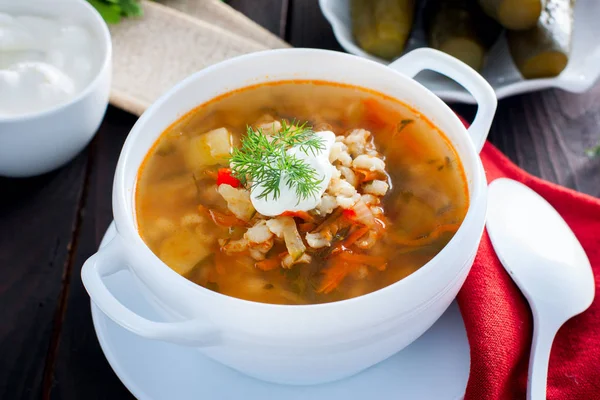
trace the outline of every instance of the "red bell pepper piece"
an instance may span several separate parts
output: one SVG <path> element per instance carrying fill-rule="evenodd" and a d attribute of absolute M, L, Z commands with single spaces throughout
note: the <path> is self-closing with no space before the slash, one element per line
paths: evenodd
<path fill-rule="evenodd" d="M 236 178 L 232 175 L 231 169 L 227 168 L 222 168 L 218 170 L 217 179 L 217 185 L 219 186 L 222 184 L 227 184 L 235 188 L 237 188 L 241 186 L 241 182 Z"/>

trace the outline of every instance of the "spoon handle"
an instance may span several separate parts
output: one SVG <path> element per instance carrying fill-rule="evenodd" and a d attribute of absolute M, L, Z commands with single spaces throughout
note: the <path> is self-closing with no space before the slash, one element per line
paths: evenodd
<path fill-rule="evenodd" d="M 546 395 L 547 379 L 550 354 L 553 341 L 558 329 L 557 325 L 540 318 L 534 318 L 534 328 L 533 339 L 529 363 L 527 400 L 546 400 Z"/>

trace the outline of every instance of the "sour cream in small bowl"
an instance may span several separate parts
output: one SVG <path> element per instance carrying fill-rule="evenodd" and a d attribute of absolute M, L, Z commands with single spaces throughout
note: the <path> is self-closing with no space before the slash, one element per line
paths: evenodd
<path fill-rule="evenodd" d="M 0 175 L 11 177 L 27 177 L 51 171 L 65 164 L 77 155 L 90 141 L 99 127 L 107 108 L 110 88 L 112 48 L 108 28 L 98 12 L 84 0 L 59 0 L 50 2 L 43 0 L 0 0 Z"/>

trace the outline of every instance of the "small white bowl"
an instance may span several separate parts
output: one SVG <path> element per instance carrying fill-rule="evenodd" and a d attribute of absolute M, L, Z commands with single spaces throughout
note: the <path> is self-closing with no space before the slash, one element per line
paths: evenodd
<path fill-rule="evenodd" d="M 481 73 L 493 88 L 499 99 L 518 94 L 556 87 L 571 92 L 581 93 L 591 88 L 600 75 L 600 47 L 597 42 L 600 35 L 600 0 L 577 0 L 575 10 L 575 24 L 572 50 L 569 62 L 564 71 L 558 77 L 539 79 L 523 79 L 513 62 L 503 35 L 490 50 L 486 63 Z M 364 51 L 355 43 L 352 32 L 349 0 L 319 0 L 322 12 L 331 25 L 336 39 L 344 49 L 350 53 L 386 64 L 390 62 L 374 56 Z M 474 103 L 474 99 L 466 90 L 456 83 L 437 74 L 425 72 L 418 76 L 417 80 L 444 100 L 468 103 Z M 426 37 L 418 20 L 406 47 L 406 52 L 418 48 L 427 46 Z"/>
<path fill-rule="evenodd" d="M 82 24 L 91 31 L 101 55 L 95 78 L 76 96 L 68 102 L 45 111 L 14 117 L 0 117 L 0 176 L 15 177 L 28 177 L 48 172 L 62 166 L 72 159 L 90 142 L 97 130 L 107 109 L 111 79 L 112 46 L 108 27 L 96 10 L 86 0 L 19 0 L 0 0 L 0 12 L 16 15 L 26 14 L 69 19 Z"/>
<path fill-rule="evenodd" d="M 487 186 L 485 174 L 478 153 L 483 145 L 495 113 L 497 102 L 492 89 L 481 76 L 459 61 L 441 52 L 429 49 L 415 50 L 388 66 L 343 53 L 312 49 L 284 49 L 254 53 L 228 60 L 204 69 L 181 82 L 155 102 L 139 119 L 128 136 L 118 161 L 113 190 L 113 211 L 118 235 L 85 262 L 82 271 L 82 280 L 93 302 L 109 317 L 122 326 L 143 337 L 177 343 L 199 349 L 208 356 L 239 371 L 264 380 L 287 384 L 315 384 L 343 378 L 359 372 L 389 357 L 409 344 L 427 330 L 443 313 L 457 294 L 472 265 L 484 227 Z M 190 110 L 222 94 L 254 84 L 301 79 L 319 80 L 357 85 L 394 97 L 412 106 L 442 130 L 452 142 L 465 168 L 470 200 L 469 210 L 459 230 L 444 249 L 427 264 L 403 280 L 375 292 L 348 300 L 325 304 L 298 306 L 273 305 L 247 301 L 213 292 L 184 278 L 165 265 L 146 245 L 138 233 L 135 212 L 135 189 L 139 168 L 150 148 L 165 129 Z M 457 80 L 473 94 L 479 105 L 475 119 L 468 131 L 446 104 L 411 78 L 424 69 L 433 69 Z M 146 319 L 124 306 L 106 287 L 102 277 L 122 269 L 129 269 L 142 292 L 169 323 L 159 323 Z"/>

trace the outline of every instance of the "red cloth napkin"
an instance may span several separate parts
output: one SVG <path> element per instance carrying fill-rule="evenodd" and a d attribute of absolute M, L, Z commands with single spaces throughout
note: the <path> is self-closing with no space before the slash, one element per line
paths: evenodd
<path fill-rule="evenodd" d="M 464 400 L 509 399 L 525 399 L 526 393 L 528 363 L 532 337 L 532 315 L 526 300 L 499 262 L 486 232 L 483 237 L 474 265 L 457 298 L 465 324 L 471 352 L 470 375 Z M 481 154 L 488 182 L 500 177 L 507 177 L 524 183 L 543 197 L 562 215 L 581 243 L 591 261 L 596 283 L 596 298 L 589 309 L 568 321 L 559 331 L 552 348 L 549 367 L 547 398 L 553 400 L 600 399 L 600 199 L 576 192 L 529 175 L 511 162 L 492 145 L 486 142 Z"/>

